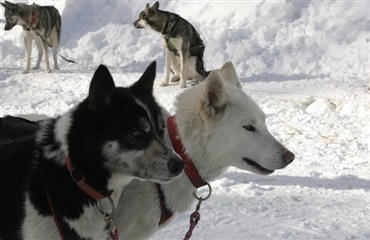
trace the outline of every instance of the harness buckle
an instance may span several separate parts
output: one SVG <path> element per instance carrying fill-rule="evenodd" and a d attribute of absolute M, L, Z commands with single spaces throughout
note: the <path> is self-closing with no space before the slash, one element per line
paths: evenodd
<path fill-rule="evenodd" d="M 114 215 L 115 211 L 115 208 L 113 200 L 110 196 L 105 197 L 109 200 L 110 206 L 110 211 L 105 211 L 103 208 L 100 200 L 97 200 L 97 207 L 100 212 L 103 216 L 105 221 L 107 222 L 109 229 L 109 235 L 112 240 L 118 240 L 118 231 L 116 228 L 113 215 Z"/>
<path fill-rule="evenodd" d="M 109 195 L 105 197 L 109 200 L 110 207 L 109 211 L 105 211 L 102 206 L 101 201 L 102 200 L 97 200 L 97 207 L 100 212 L 104 217 L 106 219 L 113 219 L 113 215 L 115 214 L 115 207 L 113 199 Z"/>
<path fill-rule="evenodd" d="M 195 191 L 194 189 L 193 194 L 193 195 L 197 200 L 202 201 L 209 199 L 212 193 L 212 189 L 211 185 L 207 182 L 205 182 L 206 184 L 207 187 L 208 185 L 208 195 L 205 197 L 199 197 Z"/>
<path fill-rule="evenodd" d="M 71 179 L 72 178 L 76 183 L 82 180 L 85 180 L 85 176 L 84 176 L 83 172 L 77 169 L 76 169 L 70 172 Z"/>

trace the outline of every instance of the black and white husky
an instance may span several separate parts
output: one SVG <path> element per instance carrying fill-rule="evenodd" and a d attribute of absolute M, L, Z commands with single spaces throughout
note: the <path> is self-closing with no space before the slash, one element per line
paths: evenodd
<path fill-rule="evenodd" d="M 49 64 L 48 47 L 53 48 L 54 69 L 59 69 L 57 59 L 57 52 L 59 47 L 61 31 L 61 17 L 58 10 L 53 6 L 42 6 L 35 4 L 29 5 L 22 3 L 13 3 L 6 1 L 0 4 L 5 8 L 4 16 L 5 15 L 6 22 L 4 30 L 8 31 L 17 25 L 22 26 L 23 30 L 26 55 L 26 62 L 23 74 L 24 73 L 29 73 L 31 61 L 32 43 L 34 39 L 38 49 L 38 55 L 37 62 L 34 68 L 35 69 L 39 68 L 42 56 L 44 55 L 45 66 L 47 72 L 51 72 Z"/>
<path fill-rule="evenodd" d="M 58 239 L 62 238 L 67 239 L 113 239 L 117 237 L 114 225 L 114 211 L 124 186 L 134 178 L 144 179 L 162 182 L 168 182 L 182 173 L 184 165 L 183 161 L 163 140 L 165 124 L 162 119 L 161 110 L 151 93 L 155 76 L 155 61 L 148 68 L 137 82 L 128 88 L 116 87 L 107 68 L 102 65 L 96 70 L 90 85 L 88 97 L 70 111 L 58 118 L 45 121 L 33 139 L 23 142 L 23 146 L 13 153 L 1 148 L 1 239 Z"/>
<path fill-rule="evenodd" d="M 186 80 L 191 80 L 195 83 L 205 78 L 209 73 L 204 69 L 203 55 L 205 48 L 205 46 L 199 34 L 189 22 L 180 16 L 174 13 L 159 10 L 159 2 L 155 2 L 151 8 L 148 3 L 144 10 L 139 15 L 138 19 L 134 23 L 135 28 L 147 28 L 155 31 L 161 33 L 163 46 L 165 51 L 165 78 L 161 85 L 166 87 L 169 83 L 170 72 L 172 71 L 174 74 L 171 81 L 180 81 L 180 85 L 182 88 L 186 87 Z"/>

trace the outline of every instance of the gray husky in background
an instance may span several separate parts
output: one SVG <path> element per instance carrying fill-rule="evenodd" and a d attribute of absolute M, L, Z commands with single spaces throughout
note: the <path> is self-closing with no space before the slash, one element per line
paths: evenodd
<path fill-rule="evenodd" d="M 60 41 L 61 25 L 61 17 L 58 10 L 53 6 L 42 6 L 34 4 L 30 5 L 19 3 L 12 3 L 6 1 L 0 4 L 5 7 L 5 14 L 6 22 L 4 30 L 11 30 L 14 26 L 19 25 L 23 27 L 24 39 L 26 54 L 26 64 L 23 73 L 28 73 L 30 69 L 30 65 L 32 48 L 32 42 L 34 39 L 38 49 L 38 56 L 36 65 L 33 69 L 39 68 L 42 56 L 44 54 L 45 67 L 47 72 L 51 72 L 48 57 L 48 47 L 52 47 L 54 51 L 53 55 L 54 61 L 54 69 L 59 69 L 57 61 L 57 53 Z"/>
<path fill-rule="evenodd" d="M 174 13 L 159 10 L 159 3 L 155 2 L 151 8 L 148 3 L 144 10 L 139 14 L 139 18 L 134 23 L 135 28 L 148 28 L 160 33 L 162 36 L 162 41 L 165 51 L 165 78 L 161 86 L 167 86 L 169 83 L 170 72 L 175 73 L 171 80 L 171 81 L 175 82 L 180 80 L 180 85 L 182 88 L 186 87 L 186 79 L 193 80 L 194 84 L 205 78 L 208 74 L 205 70 L 203 60 L 203 55 L 205 48 L 203 42 L 195 28 L 185 19 Z"/>

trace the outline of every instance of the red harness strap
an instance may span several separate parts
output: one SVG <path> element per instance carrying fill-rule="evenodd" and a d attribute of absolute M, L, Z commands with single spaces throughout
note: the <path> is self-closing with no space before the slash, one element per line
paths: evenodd
<path fill-rule="evenodd" d="M 55 222 L 59 232 L 62 239 L 62 240 L 66 240 L 66 237 L 64 236 L 64 232 L 61 225 L 60 220 L 62 220 L 63 219 L 58 219 L 58 215 L 57 214 L 54 206 L 48 191 L 46 190 L 47 199 L 48 201 L 49 207 L 51 211 L 54 221 Z"/>
<path fill-rule="evenodd" d="M 177 134 L 177 127 L 175 121 L 175 116 L 172 116 L 167 119 L 167 126 L 172 145 L 175 151 L 180 155 L 183 160 L 185 164 L 185 168 L 184 170 L 192 184 L 197 188 L 207 185 L 207 184 L 201 177 L 193 162 L 192 161 L 185 152 L 184 146 L 182 144 Z"/>
<path fill-rule="evenodd" d="M 34 23 L 36 18 L 35 15 L 36 15 L 34 10 L 34 6 L 32 6 L 32 9 L 30 23 L 30 29 L 32 29 Z"/>
<path fill-rule="evenodd" d="M 67 153 L 65 155 L 65 163 L 68 170 L 69 171 L 72 178 L 80 188 L 82 190 L 88 195 L 93 198 L 97 200 L 99 200 L 103 199 L 107 197 L 108 196 L 96 190 L 92 187 L 86 182 L 83 174 L 80 170 L 75 168 L 72 163 Z"/>
<path fill-rule="evenodd" d="M 174 214 L 171 210 L 167 208 L 163 192 L 160 186 L 160 184 L 156 183 L 157 191 L 159 196 L 161 208 L 161 217 L 159 223 L 159 225 L 161 225 L 168 221 L 173 215 Z"/>
<path fill-rule="evenodd" d="M 110 196 L 111 192 L 107 195 L 96 190 L 86 182 L 82 171 L 78 169 L 73 166 L 72 162 L 67 153 L 66 153 L 64 157 L 65 163 L 68 170 L 72 178 L 76 183 L 82 191 L 83 191 L 88 195 L 98 201 L 107 197 L 111 200 Z M 62 217 L 56 205 L 52 199 L 49 193 L 46 188 L 46 193 L 50 209 L 52 213 L 54 221 L 56 224 L 62 240 L 71 239 L 80 239 L 75 232 L 70 229 L 64 222 Z M 112 226 L 109 221 L 113 221 L 113 218 L 108 218 L 108 216 L 104 216 L 105 219 L 111 228 L 113 225 L 114 230 L 109 233 L 112 240 L 119 240 L 117 228 L 114 227 L 114 221 Z"/>

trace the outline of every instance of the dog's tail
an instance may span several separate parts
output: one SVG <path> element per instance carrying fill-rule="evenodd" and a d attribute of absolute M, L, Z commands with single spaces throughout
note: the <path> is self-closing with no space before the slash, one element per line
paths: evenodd
<path fill-rule="evenodd" d="M 59 46 L 61 36 L 61 32 L 62 24 L 61 17 L 58 10 L 56 8 L 55 18 L 56 16 L 55 26 L 57 34 L 57 38 L 58 44 Z"/>

